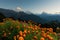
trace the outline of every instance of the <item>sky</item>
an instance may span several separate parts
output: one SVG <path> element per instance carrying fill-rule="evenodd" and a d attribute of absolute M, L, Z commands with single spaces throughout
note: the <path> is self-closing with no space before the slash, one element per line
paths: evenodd
<path fill-rule="evenodd" d="M 0 0 L 0 8 L 8 9 L 15 10 L 23 11 L 21 10 L 25 11 L 29 11 L 35 13 L 47 12 L 48 13 L 55 14 L 56 12 L 60 12 L 60 0 Z"/>

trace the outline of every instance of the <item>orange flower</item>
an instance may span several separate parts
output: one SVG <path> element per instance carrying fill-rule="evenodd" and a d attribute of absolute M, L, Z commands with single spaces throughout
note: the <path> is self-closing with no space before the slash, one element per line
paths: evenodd
<path fill-rule="evenodd" d="M 32 37 L 37 40 L 37 36 Z"/>
<path fill-rule="evenodd" d="M 24 38 L 23 37 L 19 37 L 19 39 L 17 40 L 24 40 Z"/>
<path fill-rule="evenodd" d="M 26 31 L 29 33 L 27 34 L 30 34 L 30 30 Z"/>
<path fill-rule="evenodd" d="M 56 32 L 54 32 L 52 33 L 56 36 L 57 35 Z"/>
<path fill-rule="evenodd" d="M 47 38 L 51 37 L 49 36 L 51 35 L 47 35 Z"/>
<path fill-rule="evenodd" d="M 27 30 L 24 30 L 25 35 L 27 32 Z"/>
<path fill-rule="evenodd" d="M 47 36 L 50 32 L 48 32 L 50 31 L 46 32 Z"/>
<path fill-rule="evenodd" d="M 42 36 L 45 32 L 43 31 L 41 31 Z"/>
<path fill-rule="evenodd" d="M 40 40 L 45 40 L 42 36 Z"/>
<path fill-rule="evenodd" d="M 33 29 L 32 25 L 30 28 Z"/>
<path fill-rule="evenodd" d="M 51 28 L 49 28 L 49 32 L 51 32 L 52 34 L 53 30 L 52 28 Z"/>
<path fill-rule="evenodd" d="M 19 35 L 22 36 L 23 34 L 22 30 L 21 32 L 20 30 Z"/>
<path fill-rule="evenodd" d="M 49 28 L 45 29 L 48 31 L 49 31 Z"/>
<path fill-rule="evenodd" d="M 49 40 L 53 40 L 53 38 L 49 35 L 47 35 L 47 37 Z"/>
<path fill-rule="evenodd" d="M 46 31 L 46 28 L 41 28 L 42 31 Z"/>
<path fill-rule="evenodd" d="M 51 38 L 50 36 L 49 40 L 53 40 L 52 36 Z"/>
<path fill-rule="evenodd" d="M 37 27 L 35 27 L 35 30 L 37 30 Z"/>
<path fill-rule="evenodd" d="M 23 37 L 26 37 L 26 34 L 24 32 Z"/>
<path fill-rule="evenodd" d="M 41 34 L 45 39 L 47 37 L 46 34 L 46 33 L 42 34 Z"/>

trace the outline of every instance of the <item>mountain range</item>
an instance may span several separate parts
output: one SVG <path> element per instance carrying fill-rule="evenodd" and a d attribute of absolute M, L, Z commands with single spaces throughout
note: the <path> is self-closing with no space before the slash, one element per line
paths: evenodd
<path fill-rule="evenodd" d="M 53 21 L 57 21 L 60 22 L 60 14 L 58 15 L 54 14 L 54 15 L 46 13 L 47 12 L 42 12 L 41 14 L 37 15 L 30 12 L 25 12 L 23 11 L 17 12 L 13 10 L 0 8 L 0 15 L 2 13 L 6 18 L 11 17 L 13 17 L 15 19 L 19 19 L 29 21 L 27 20 L 31 20 L 37 23 L 45 23 Z"/>
<path fill-rule="evenodd" d="M 43 12 L 39 15 L 36 16 L 42 17 L 41 18 L 46 20 L 48 22 L 52 21 L 56 21 L 60 22 L 60 14 L 49 14 L 45 12 Z"/>
<path fill-rule="evenodd" d="M 33 14 L 33 13 L 21 11 L 19 12 L 13 11 L 15 10 L 4 9 L 0 8 L 0 15 L 1 13 L 7 18 L 11 17 L 15 19 L 27 20 L 25 21 L 32 20 L 34 22 L 38 23 L 42 23 L 43 20 L 45 23 L 45 20 L 36 15 Z"/>

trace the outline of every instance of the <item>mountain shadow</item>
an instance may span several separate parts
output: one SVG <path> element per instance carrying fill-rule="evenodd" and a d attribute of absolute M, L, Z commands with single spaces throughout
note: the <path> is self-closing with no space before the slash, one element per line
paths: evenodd
<path fill-rule="evenodd" d="M 1 11 L 0 14 L 0 22 L 2 22 L 4 18 L 6 18 L 2 13 Z"/>

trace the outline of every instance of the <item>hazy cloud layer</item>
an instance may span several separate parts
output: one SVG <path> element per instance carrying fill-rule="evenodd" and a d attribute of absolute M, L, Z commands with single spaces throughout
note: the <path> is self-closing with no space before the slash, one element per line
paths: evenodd
<path fill-rule="evenodd" d="M 24 10 L 20 7 L 16 7 L 16 11 L 19 12 L 19 11 L 23 11 Z"/>

